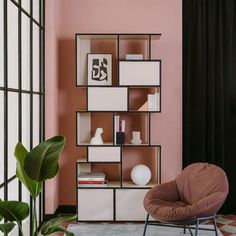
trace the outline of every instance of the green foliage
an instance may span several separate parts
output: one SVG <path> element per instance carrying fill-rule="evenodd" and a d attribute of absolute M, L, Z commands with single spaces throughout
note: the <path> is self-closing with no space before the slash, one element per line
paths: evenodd
<path fill-rule="evenodd" d="M 25 186 L 28 190 L 32 198 L 32 205 L 33 203 L 32 212 L 32 231 L 35 236 L 39 235 L 39 231 L 41 230 L 42 235 L 49 235 L 55 232 L 64 232 L 68 236 L 73 236 L 74 234 L 68 231 L 60 225 L 73 220 L 77 217 L 75 216 L 66 216 L 64 217 L 60 216 L 54 219 L 50 220 L 46 222 L 40 227 L 38 227 L 37 222 L 36 203 L 36 199 L 42 191 L 42 185 L 44 180 L 53 178 L 57 174 L 59 166 L 58 162 L 60 154 L 64 147 L 65 143 L 65 136 L 56 136 L 43 142 L 38 145 L 29 152 L 27 150 L 21 143 L 18 143 L 15 148 L 15 152 L 14 152 L 17 162 L 16 175 Z M 8 234 L 15 226 L 15 222 L 17 223 L 20 231 L 20 236 L 23 236 L 22 228 L 21 223 L 29 214 L 29 207 L 27 203 L 15 201 L 2 201 L 0 198 L 0 221 L 5 218 L 6 223 L 0 225 L 0 229 L 3 233 Z"/>
<path fill-rule="evenodd" d="M 58 171 L 59 166 L 58 161 L 60 154 L 64 147 L 65 143 L 65 137 L 63 136 L 56 136 L 52 138 L 45 141 L 41 143 L 33 149 L 28 153 L 26 155 L 24 165 L 24 169 L 27 175 L 28 176 L 32 179 L 38 182 L 41 182 L 45 180 L 53 178 L 57 173 Z"/>
<path fill-rule="evenodd" d="M 29 207 L 27 203 L 16 201 L 1 201 L 0 199 L 0 215 L 7 221 L 13 222 L 14 221 L 19 222 L 24 220 L 29 214 Z"/>
<path fill-rule="evenodd" d="M 66 230 L 65 228 L 61 227 L 61 223 L 62 224 L 72 221 L 76 219 L 76 215 L 73 215 L 69 216 L 58 216 L 58 217 L 45 222 L 43 224 L 41 228 L 41 234 L 44 235 L 49 235 L 56 232 L 63 232 L 68 236 L 73 236 L 74 234 Z"/>
<path fill-rule="evenodd" d="M 12 231 L 12 230 L 15 226 L 15 223 L 11 222 L 7 222 L 9 223 L 0 224 L 0 231 L 4 233 L 5 234 L 7 234 Z"/>
<path fill-rule="evenodd" d="M 31 194 L 32 198 L 36 198 L 42 190 L 42 182 L 37 182 L 28 177 L 25 171 L 24 170 L 24 165 L 26 156 L 28 153 L 28 152 L 24 146 L 20 143 L 18 143 L 15 148 L 15 150 L 14 154 L 17 160 L 17 162 L 16 175 L 25 186 Z"/>

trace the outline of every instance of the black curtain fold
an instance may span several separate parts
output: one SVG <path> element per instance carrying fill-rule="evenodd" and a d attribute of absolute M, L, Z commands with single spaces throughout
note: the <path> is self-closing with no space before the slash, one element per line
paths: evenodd
<path fill-rule="evenodd" d="M 236 213 L 236 0 L 183 0 L 183 163 L 184 167 L 195 162 L 206 162 L 215 164 L 221 167 L 225 170 L 229 180 L 230 186 L 230 192 L 226 202 L 223 208 L 223 213 Z"/>

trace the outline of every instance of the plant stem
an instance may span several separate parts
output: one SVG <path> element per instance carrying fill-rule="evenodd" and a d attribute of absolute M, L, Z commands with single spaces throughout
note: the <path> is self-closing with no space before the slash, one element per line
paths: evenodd
<path fill-rule="evenodd" d="M 36 208 L 36 201 L 37 197 L 34 197 L 33 200 L 33 207 L 32 211 L 33 215 L 32 213 L 33 221 L 33 232 L 34 236 L 37 236 L 38 234 L 37 230 L 38 231 L 37 213 Z M 36 191 L 37 193 L 38 185 L 38 184 L 36 184 Z"/>
<path fill-rule="evenodd" d="M 23 233 L 22 226 L 21 222 L 18 222 L 17 220 L 17 222 L 19 229 L 19 236 L 24 236 Z"/>

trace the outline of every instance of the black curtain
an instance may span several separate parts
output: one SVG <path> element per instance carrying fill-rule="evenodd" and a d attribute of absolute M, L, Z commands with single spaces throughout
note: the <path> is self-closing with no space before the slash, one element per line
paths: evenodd
<path fill-rule="evenodd" d="M 236 213 L 236 0 L 183 0 L 183 159 L 184 167 L 194 162 L 206 162 L 215 164 L 223 168 L 227 174 L 230 186 L 230 192 L 222 211 L 224 213 Z"/>

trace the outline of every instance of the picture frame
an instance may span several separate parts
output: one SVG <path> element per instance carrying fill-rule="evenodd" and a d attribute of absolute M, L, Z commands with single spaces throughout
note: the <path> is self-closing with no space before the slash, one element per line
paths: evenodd
<path fill-rule="evenodd" d="M 105 86 L 111 86 L 112 84 L 112 54 L 100 54 L 88 53 L 87 55 L 88 75 L 88 85 Z"/>

